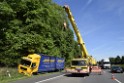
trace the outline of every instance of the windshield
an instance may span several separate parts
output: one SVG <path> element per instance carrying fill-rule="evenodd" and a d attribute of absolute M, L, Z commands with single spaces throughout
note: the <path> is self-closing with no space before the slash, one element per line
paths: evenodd
<path fill-rule="evenodd" d="M 22 59 L 21 62 L 22 65 L 26 66 L 30 66 L 31 62 L 27 60 Z"/>
<path fill-rule="evenodd" d="M 81 61 L 72 61 L 72 65 L 77 66 L 86 66 L 86 62 L 83 60 L 79 60 Z"/>
<path fill-rule="evenodd" d="M 104 64 L 110 64 L 110 62 L 104 62 Z"/>
<path fill-rule="evenodd" d="M 113 66 L 112 69 L 121 69 L 121 67 L 115 66 Z"/>

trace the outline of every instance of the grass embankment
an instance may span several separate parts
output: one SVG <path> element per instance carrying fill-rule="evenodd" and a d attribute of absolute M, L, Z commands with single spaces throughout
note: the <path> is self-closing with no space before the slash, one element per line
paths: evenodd
<path fill-rule="evenodd" d="M 55 73 L 59 73 L 61 71 L 55 72 L 51 72 L 41 73 L 37 75 L 34 75 L 30 77 L 31 76 L 26 76 L 22 74 L 19 74 L 17 70 L 17 68 L 0 68 L 0 83 L 6 83 L 14 81 L 21 79 L 29 78 L 39 76 L 43 75 L 42 76 L 51 74 Z M 8 70 L 9 72 L 7 72 Z M 61 72 L 63 72 L 62 70 Z M 10 72 L 10 76 L 9 75 Z"/>
<path fill-rule="evenodd" d="M 18 73 L 17 69 L 15 68 L 0 68 L 0 83 L 5 83 L 16 80 L 24 78 L 25 78 L 27 77 L 23 75 Z"/>
<path fill-rule="evenodd" d="M 119 65 L 124 68 L 124 64 Z"/>
<path fill-rule="evenodd" d="M 124 71 L 124 64 L 119 65 L 123 68 Z"/>

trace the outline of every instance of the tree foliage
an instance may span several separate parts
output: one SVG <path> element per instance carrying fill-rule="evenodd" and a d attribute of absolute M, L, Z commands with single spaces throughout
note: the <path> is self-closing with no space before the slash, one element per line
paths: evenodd
<path fill-rule="evenodd" d="M 51 1 L 52 0 L 0 0 L 0 33 L 1 31 L 0 38 L 0 64 L 3 65 L 12 66 L 16 66 L 21 57 L 30 53 L 41 53 L 53 56 L 64 57 L 66 58 L 67 63 L 69 63 L 69 60 L 74 57 L 75 53 L 77 56 L 80 52 L 77 42 L 74 41 L 74 38 L 72 30 L 69 27 L 69 25 L 65 12 L 61 6 L 59 6 Z M 65 20 L 67 24 L 67 28 L 65 28 L 64 29 L 63 24 Z"/>
<path fill-rule="evenodd" d="M 112 65 L 113 64 L 124 64 L 124 56 L 120 57 L 118 54 L 116 57 L 111 57 L 109 58 Z"/>

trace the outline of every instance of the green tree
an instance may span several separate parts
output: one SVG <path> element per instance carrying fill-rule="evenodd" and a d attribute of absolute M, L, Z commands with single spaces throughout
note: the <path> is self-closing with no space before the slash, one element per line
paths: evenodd
<path fill-rule="evenodd" d="M 75 42 L 72 30 L 69 27 L 69 25 L 64 9 L 60 6 L 52 2 L 52 0 L 0 0 L 0 33 L 1 31 L 0 38 L 0 60 L 0 64 L 8 66 L 16 66 L 22 56 L 26 55 L 30 53 L 41 53 L 53 56 L 64 57 L 66 58 L 66 62 L 69 63 L 71 59 L 72 57 L 73 59 L 74 55 L 78 55 L 80 52 L 79 47 L 78 49 L 78 44 Z M 67 25 L 67 29 L 63 28 L 63 24 L 66 20 Z"/>
<path fill-rule="evenodd" d="M 115 58 L 114 57 L 110 57 L 109 59 L 111 63 L 111 64 L 115 64 Z"/>
<path fill-rule="evenodd" d="M 124 56 L 122 56 L 121 60 L 121 64 L 124 64 Z"/>
<path fill-rule="evenodd" d="M 119 55 L 117 55 L 117 57 L 115 59 L 115 64 L 120 64 L 121 63 L 121 59 Z"/>

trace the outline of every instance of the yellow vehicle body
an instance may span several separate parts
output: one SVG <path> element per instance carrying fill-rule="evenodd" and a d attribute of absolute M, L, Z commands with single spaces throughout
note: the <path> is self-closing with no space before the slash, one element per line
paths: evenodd
<path fill-rule="evenodd" d="M 90 69 L 89 65 L 87 64 L 89 63 L 87 59 L 80 58 L 76 58 L 72 60 L 71 67 L 65 69 L 66 72 L 74 74 L 85 74 L 89 75 Z M 82 60 L 84 64 L 77 64 L 79 65 L 73 63 L 76 62 L 80 63 Z"/>
<path fill-rule="evenodd" d="M 34 73 L 38 71 L 39 63 L 40 63 L 40 59 L 41 57 L 37 54 L 30 54 L 26 57 L 22 57 L 22 60 L 18 67 L 18 72 L 20 73 L 24 73 L 26 75 L 31 76 L 33 72 Z"/>
<path fill-rule="evenodd" d="M 81 52 L 82 57 L 80 58 L 76 58 L 71 61 L 73 62 L 74 61 L 78 61 L 76 62 L 83 60 L 85 62 L 85 66 L 83 65 L 79 65 L 80 62 L 76 65 L 71 64 L 71 67 L 66 69 L 67 72 L 76 73 L 87 73 L 88 74 L 92 71 L 90 69 L 92 65 L 96 65 L 97 63 L 95 59 L 91 56 L 89 55 L 87 50 L 85 46 L 85 44 L 78 29 L 73 16 L 70 10 L 69 6 L 66 5 L 62 8 L 64 8 L 72 25 L 72 26 L 77 37 L 77 40 L 80 46 Z"/>

